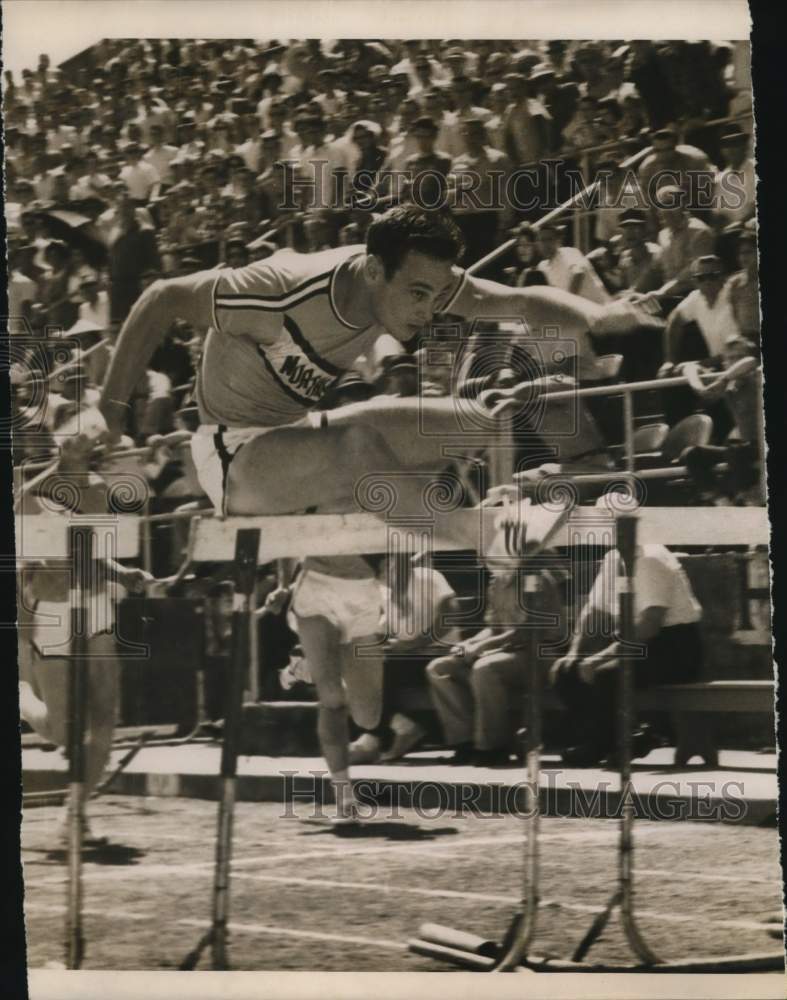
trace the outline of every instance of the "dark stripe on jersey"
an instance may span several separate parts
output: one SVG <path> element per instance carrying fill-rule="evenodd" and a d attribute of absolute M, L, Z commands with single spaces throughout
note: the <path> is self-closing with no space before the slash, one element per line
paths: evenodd
<path fill-rule="evenodd" d="M 327 292 L 327 287 L 305 292 L 297 300 L 283 306 L 279 304 L 264 305 L 260 303 L 251 303 L 237 302 L 230 304 L 217 300 L 217 308 L 221 310 L 236 311 L 241 310 L 258 311 L 282 314 L 289 310 L 299 306 L 313 297 Z M 242 296 L 239 298 L 249 298 L 249 296 Z"/>
<path fill-rule="evenodd" d="M 341 264 L 338 264 L 333 270 L 328 289 L 329 303 L 334 316 L 343 326 L 357 332 L 366 328 L 360 325 L 360 327 L 350 323 L 341 316 L 338 311 L 335 300 L 334 289 L 337 271 Z"/>
<path fill-rule="evenodd" d="M 273 378 L 277 385 L 293 400 L 306 410 L 312 408 L 305 399 L 293 390 L 281 379 L 265 353 L 263 347 L 258 345 L 258 352 L 264 363 L 269 373 Z M 315 399 L 313 405 L 317 403 L 319 399 Z"/>
<path fill-rule="evenodd" d="M 325 371 L 335 376 L 343 374 L 346 369 L 339 368 L 320 356 L 312 346 L 306 339 L 296 322 L 290 316 L 284 315 L 283 322 L 285 328 L 290 334 L 293 340 L 301 349 L 313 364 L 321 368 Z"/>
<path fill-rule="evenodd" d="M 286 292 L 277 294 L 264 295 L 249 293 L 220 293 L 218 298 L 231 298 L 229 299 L 248 298 L 263 301 L 280 301 L 305 290 L 318 281 L 324 280 L 332 273 L 333 268 L 323 273 L 310 278 Z"/>

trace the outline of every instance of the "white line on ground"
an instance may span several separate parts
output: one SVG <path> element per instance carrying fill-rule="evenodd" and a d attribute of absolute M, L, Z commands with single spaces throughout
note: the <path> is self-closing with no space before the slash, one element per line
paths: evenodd
<path fill-rule="evenodd" d="M 236 933 L 268 935 L 337 942 L 370 946 L 389 950 L 406 951 L 408 945 L 389 939 L 380 939 L 295 929 L 255 923 L 230 923 L 230 933 Z M 153 923 L 158 915 L 149 912 L 145 913 L 115 910 L 83 908 L 82 915 L 121 920 Z M 67 911 L 65 906 L 56 904 L 28 903 L 24 908 L 30 913 L 63 914 Z M 207 929 L 210 925 L 210 921 L 193 918 L 183 918 L 173 922 L 179 926 Z"/>
<path fill-rule="evenodd" d="M 311 888 L 334 888 L 342 890 L 350 889 L 373 892 L 383 895 L 390 889 L 382 882 L 353 882 L 304 877 L 242 874 L 237 874 L 235 880 L 291 885 L 300 885 Z M 403 886 L 398 883 L 389 890 L 396 895 L 404 894 L 440 898 L 453 898 L 516 905 L 519 901 L 518 896 L 440 889 L 428 889 Z M 670 923 L 696 923 L 699 919 L 696 913 L 672 914 L 646 910 L 637 910 L 637 916 L 651 918 Z M 540 906 L 545 907 L 553 906 L 571 911 L 596 914 L 604 909 L 597 905 L 577 904 L 557 899 L 542 899 Z M 702 922 L 716 926 L 743 929 L 761 929 L 767 925 L 760 921 L 744 920 L 721 920 L 703 917 Z"/>

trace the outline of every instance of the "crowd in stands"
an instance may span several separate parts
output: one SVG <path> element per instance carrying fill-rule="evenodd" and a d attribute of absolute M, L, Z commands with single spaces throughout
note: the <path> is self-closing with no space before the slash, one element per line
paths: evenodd
<path fill-rule="evenodd" d="M 680 374 L 680 363 L 697 361 L 711 370 L 760 352 L 749 45 L 710 42 L 312 41 L 103 41 L 58 68 L 44 55 L 17 80 L 7 70 L 3 91 L 10 303 L 15 418 L 15 462 L 53 457 L 57 439 L 94 407 L 117 333 L 138 296 L 152 281 L 216 266 L 238 268 L 288 247 L 302 252 L 362 243 L 373 214 L 401 201 L 450 206 L 467 242 L 466 266 L 510 239 L 510 249 L 481 273 L 518 286 L 540 284 L 561 288 L 602 304 L 626 296 L 664 317 L 666 332 L 654 349 L 652 332 L 594 345 L 597 355 L 619 350 L 624 364 L 613 380 Z M 141 461 L 158 511 L 202 497 L 183 447 L 198 421 L 192 395 L 204 332 L 180 323 L 155 354 L 131 406 L 124 444 L 148 449 Z M 750 384 L 742 382 L 710 391 L 646 397 L 644 414 L 661 414 L 671 425 L 697 410 L 710 413 L 715 430 L 696 444 L 692 469 L 701 469 L 692 502 L 762 503 L 756 471 L 758 399 Z M 446 395 L 460 391 L 455 358 L 442 365 L 417 342 L 405 346 L 382 336 L 378 351 L 330 388 L 321 405 L 367 398 L 376 393 Z M 749 449 L 739 477 L 726 489 L 712 469 L 730 456 L 728 437 Z M 594 202 L 539 221 L 568 197 L 596 182 Z M 444 691 L 463 663 L 460 654 L 430 671 L 431 682 Z M 79 345 L 80 362 L 50 379 L 43 375 L 67 361 L 62 338 Z M 466 743 L 473 724 L 465 718 L 455 726 L 456 744 Z M 506 368 L 486 385 L 510 386 L 513 374 Z M 489 673 L 510 667 L 507 649 Z"/>

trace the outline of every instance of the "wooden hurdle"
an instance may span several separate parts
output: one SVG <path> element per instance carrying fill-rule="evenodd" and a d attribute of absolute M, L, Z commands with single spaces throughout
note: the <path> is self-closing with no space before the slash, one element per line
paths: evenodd
<path fill-rule="evenodd" d="M 538 839 L 540 810 L 538 745 L 540 741 L 541 685 L 537 648 L 531 635 L 527 691 L 527 809 L 525 817 L 525 864 L 522 901 L 500 944 L 438 924 L 422 924 L 418 937 L 408 942 L 411 952 L 476 971 L 505 972 L 523 966 L 534 971 L 632 971 L 636 969 L 678 972 L 717 972 L 778 971 L 784 968 L 783 952 L 666 962 L 652 951 L 636 923 L 633 892 L 633 850 L 634 801 L 631 777 L 631 742 L 634 717 L 634 693 L 630 657 L 621 656 L 620 683 L 621 709 L 619 717 L 618 750 L 622 806 L 618 842 L 618 883 L 603 910 L 596 916 L 569 960 L 545 959 L 528 954 L 536 928 L 539 897 Z M 637 545 L 653 542 L 670 545 L 712 545 L 722 536 L 726 545 L 768 545 L 768 525 L 766 508 L 725 509 L 733 516 L 727 521 L 719 508 L 642 508 L 636 515 L 624 514 L 616 518 L 615 543 L 624 567 L 618 581 L 621 641 L 634 642 L 634 569 Z M 640 965 L 614 967 L 582 961 L 618 908 L 623 932 Z M 598 531 L 576 530 L 582 519 L 574 524 L 573 544 L 600 543 Z M 535 597 L 538 591 L 537 578 L 529 577 L 526 591 Z M 591 509 L 585 508 L 587 525 Z"/>
<path fill-rule="evenodd" d="M 66 923 L 64 943 L 67 969 L 79 969 L 84 956 L 84 939 L 82 919 L 82 851 L 85 822 L 85 747 L 88 686 L 87 634 L 91 603 L 91 587 L 94 582 L 94 562 L 103 558 L 134 558 L 138 553 L 138 519 L 88 516 L 65 517 L 49 515 L 31 515 L 19 517 L 17 535 L 17 561 L 21 565 L 42 560 L 67 560 L 71 568 L 70 605 L 70 650 L 64 655 L 68 661 L 67 705 L 68 811 Z"/>
<path fill-rule="evenodd" d="M 512 566 L 522 564 L 520 542 L 563 547 L 616 543 L 623 554 L 627 582 L 632 578 L 635 540 L 632 517 L 617 518 L 617 537 L 611 534 L 612 514 L 590 507 L 531 506 L 527 501 L 496 508 L 475 508 L 436 513 L 416 525 L 411 521 L 400 523 L 370 513 L 223 518 L 195 515 L 190 526 L 189 552 L 193 562 L 235 562 L 236 580 L 233 620 L 233 655 L 221 759 L 222 792 L 219 804 L 211 927 L 180 966 L 192 970 L 209 944 L 214 969 L 230 968 L 228 951 L 230 876 L 238 745 L 256 565 L 282 558 L 386 552 L 393 542 L 409 548 L 426 545 L 431 551 L 474 550 L 480 559 L 509 560 Z M 412 950 L 481 971 L 506 971 L 525 963 L 534 968 L 587 969 L 585 962 L 538 964 L 527 953 L 535 933 L 539 887 L 538 819 L 539 815 L 540 683 L 536 670 L 537 648 L 532 647 L 527 734 L 528 812 L 525 847 L 525 882 L 521 907 L 507 931 L 502 948 L 482 942 L 484 949 L 476 954 L 468 942 L 474 938 L 434 924 L 428 941 L 422 936 L 410 945 Z M 19 517 L 18 546 L 20 559 L 71 558 L 81 577 L 71 596 L 73 635 L 78 638 L 86 614 L 90 557 L 132 558 L 138 554 L 140 517 L 81 518 L 36 515 Z M 636 517 L 637 543 L 696 546 L 768 544 L 769 530 L 766 508 L 641 508 Z M 84 804 L 84 729 L 86 682 L 83 645 L 77 642 L 72 658 L 72 723 L 69 735 L 70 818 L 67 947 L 69 968 L 78 968 L 84 952 L 81 919 L 81 853 Z M 630 943 L 646 967 L 677 969 L 677 965 L 659 962 L 636 930 L 631 893 L 633 808 L 626 808 L 621 819 L 619 885 L 608 906 L 609 913 L 619 906 Z M 621 791 L 630 793 L 630 746 L 631 680 L 623 658 L 622 692 L 629 707 L 621 723 Z M 624 582 L 621 607 L 625 635 L 633 623 L 631 587 Z M 537 609 L 539 597 L 538 576 L 526 573 L 526 587 Z M 112 542 L 99 552 L 96 521 L 112 534 Z M 769 968 L 778 968 L 782 954 L 757 958 Z M 601 931 L 588 932 L 585 953 Z M 512 523 L 526 524 L 528 531 L 510 532 Z M 737 971 L 744 958 L 729 959 Z M 66 533 L 72 521 L 74 535 Z"/>

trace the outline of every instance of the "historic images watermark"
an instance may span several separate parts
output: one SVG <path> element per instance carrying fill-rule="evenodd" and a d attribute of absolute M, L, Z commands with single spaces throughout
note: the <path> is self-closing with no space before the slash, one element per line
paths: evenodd
<path fill-rule="evenodd" d="M 599 780 L 590 785 L 573 779 L 560 780 L 561 769 L 545 767 L 541 773 L 539 813 L 558 818 L 619 820 L 627 803 L 632 806 L 636 816 L 657 820 L 677 820 L 745 822 L 748 811 L 743 780 L 719 780 L 701 779 L 682 781 L 666 778 L 651 784 L 645 792 L 631 788 L 629 797 L 621 795 L 618 778 Z M 400 783 L 391 781 L 359 779 L 352 784 L 359 806 L 359 819 L 400 822 L 413 814 L 423 820 L 482 818 L 494 821 L 512 815 L 526 819 L 531 813 L 530 787 L 526 781 L 452 782 L 429 780 Z M 325 770 L 294 771 L 280 770 L 282 819 L 329 820 L 337 813 L 329 798 L 329 772 Z"/>

